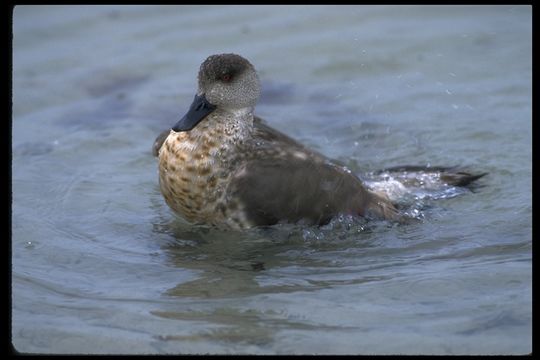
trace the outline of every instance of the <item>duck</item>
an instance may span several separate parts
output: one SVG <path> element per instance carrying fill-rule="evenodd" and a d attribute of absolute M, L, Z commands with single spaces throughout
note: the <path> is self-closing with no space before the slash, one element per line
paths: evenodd
<path fill-rule="evenodd" d="M 159 188 L 167 205 L 179 216 L 191 223 L 238 230 L 284 223 L 311 225 L 323 225 L 339 214 L 351 215 L 394 222 L 403 222 L 405 218 L 391 199 L 382 192 L 369 189 L 363 181 L 339 161 L 329 158 L 276 129 L 253 113 L 261 92 L 261 84 L 255 67 L 242 56 L 231 53 L 210 55 L 199 67 L 197 92 L 187 113 L 171 128 L 164 131 L 154 141 L 152 152 L 158 158 Z M 459 186 L 465 186 L 485 175 L 458 171 L 442 167 L 425 168 L 406 166 L 387 169 L 391 171 L 437 171 L 441 180 Z"/>

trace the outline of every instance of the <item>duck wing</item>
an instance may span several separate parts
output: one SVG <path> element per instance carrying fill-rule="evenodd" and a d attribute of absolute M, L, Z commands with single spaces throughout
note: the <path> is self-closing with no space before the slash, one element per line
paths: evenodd
<path fill-rule="evenodd" d="M 152 152 L 153 156 L 157 157 L 159 155 L 159 151 L 164 142 L 170 133 L 171 129 L 167 129 L 160 133 L 156 139 L 155 140 L 152 147 Z"/>
<path fill-rule="evenodd" d="M 345 213 L 391 219 L 398 218 L 397 212 L 389 201 L 367 190 L 359 179 L 344 167 L 318 153 L 307 148 L 289 137 L 261 122 L 256 122 L 254 135 L 249 150 L 250 155 L 239 167 L 232 178 L 227 191 L 230 199 L 238 199 L 243 206 L 246 215 L 251 222 L 257 225 L 270 225 L 280 222 L 300 222 L 310 224 L 324 224 L 339 213 Z"/>

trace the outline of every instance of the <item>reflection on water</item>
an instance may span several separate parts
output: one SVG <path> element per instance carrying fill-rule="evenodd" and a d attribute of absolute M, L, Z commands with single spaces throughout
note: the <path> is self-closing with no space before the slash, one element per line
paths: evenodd
<path fill-rule="evenodd" d="M 47 7 L 17 6 L 14 11 L 12 169 L 12 342 L 18 351 L 35 353 L 398 354 L 518 354 L 531 352 L 532 317 L 531 86 L 531 7 L 313 6 Z M 243 232 L 223 231 L 190 225 L 172 215 L 159 192 L 156 161 L 151 154 L 152 143 L 159 132 L 175 123 L 192 101 L 198 67 L 207 55 L 234 51 L 248 58 L 260 73 L 263 91 L 256 113 L 273 126 L 343 164 L 375 187 L 399 197 L 401 209 L 417 220 L 405 225 L 341 216 L 321 228 L 280 225 Z M 489 172 L 477 189 L 425 186 L 433 179 L 427 178 L 403 192 L 399 182 L 410 181 L 376 171 L 406 164 L 458 166 L 474 172 Z"/>
<path fill-rule="evenodd" d="M 157 337 L 162 341 L 189 342 L 210 341 L 266 347 L 276 340 L 275 329 L 288 330 L 319 331 L 346 330 L 347 326 L 312 323 L 303 318 L 297 319 L 282 309 L 266 309 L 238 308 L 225 303 L 236 299 L 287 293 L 304 296 L 337 286 L 360 285 L 366 282 L 385 280 L 384 276 L 364 275 L 363 271 L 354 266 L 347 266 L 339 256 L 361 255 L 363 248 L 370 248 L 368 235 L 364 245 L 357 242 L 359 232 L 370 233 L 365 220 L 342 217 L 334 220 L 324 228 L 304 228 L 293 225 L 280 225 L 262 229 L 253 229 L 246 232 L 220 231 L 203 227 L 199 228 L 173 222 L 156 227 L 155 231 L 170 231 L 177 241 L 165 245 L 170 263 L 179 268 L 187 268 L 198 271 L 197 279 L 181 283 L 166 291 L 166 295 L 180 299 L 193 298 L 200 306 L 200 301 L 217 300 L 226 302 L 220 306 L 209 305 L 196 310 L 190 307 L 179 310 L 156 310 L 151 313 L 162 318 L 213 323 L 212 328 L 188 335 L 168 334 Z"/>
<path fill-rule="evenodd" d="M 188 283 L 182 283 L 166 292 L 170 295 L 209 298 L 215 298 L 270 293 L 282 293 L 298 291 L 312 291 L 341 283 L 341 280 L 310 280 L 308 274 L 313 271 L 325 271 L 337 267 L 342 275 L 345 270 L 335 259 L 320 256 L 326 251 L 346 252 L 351 250 L 347 246 L 357 246 L 357 234 L 364 231 L 364 225 L 357 225 L 352 222 L 346 225 L 348 230 L 336 228 L 330 223 L 325 229 L 315 228 L 303 228 L 292 225 L 280 225 L 265 229 L 253 229 L 243 233 L 231 231 L 227 232 L 204 228 L 198 233 L 193 233 L 193 229 L 187 230 L 175 229 L 174 234 L 178 241 L 167 246 L 167 251 L 173 264 L 180 268 L 188 268 L 202 271 L 200 277 Z M 357 282 L 367 281 L 361 278 Z M 191 240 L 184 242 L 185 237 Z"/>
<path fill-rule="evenodd" d="M 185 334 L 174 331 L 157 336 L 160 341 L 184 344 L 214 342 L 239 346 L 256 346 L 258 350 L 272 348 L 280 338 L 280 332 L 369 332 L 374 324 L 392 324 L 391 315 L 381 320 L 372 316 L 374 304 L 389 311 L 389 306 L 398 306 L 397 312 L 415 309 L 406 322 L 412 324 L 419 318 L 426 323 L 437 322 L 446 317 L 455 318 L 461 310 L 447 301 L 458 299 L 464 303 L 476 303 L 474 295 L 464 296 L 460 295 L 474 277 L 496 283 L 500 281 L 517 290 L 527 282 L 512 280 L 505 280 L 505 276 L 468 275 L 480 264 L 504 264 L 512 253 L 520 258 L 523 249 L 531 249 L 528 242 L 506 246 L 484 246 L 461 251 L 460 238 L 442 238 L 435 242 L 425 239 L 422 228 L 430 224 L 395 226 L 383 222 L 376 224 L 363 222 L 359 219 L 341 218 L 322 228 L 300 228 L 290 224 L 240 233 L 234 231 L 224 232 L 202 227 L 196 228 L 173 222 L 161 225 L 160 231 L 170 231 L 177 241 L 166 244 L 167 259 L 178 268 L 196 270 L 198 275 L 195 279 L 182 282 L 166 291 L 166 295 L 180 301 L 182 305 L 151 311 L 153 315 L 164 319 L 209 324 L 207 327 Z M 496 323 L 501 320 L 500 326 L 520 327 L 528 325 L 519 312 L 505 313 L 499 316 L 479 315 L 476 321 L 454 327 L 451 331 L 455 336 L 484 335 L 484 330 L 497 330 Z M 330 304 L 344 312 L 331 322 L 325 317 L 315 316 L 297 307 L 320 302 L 320 311 L 327 311 Z M 484 283 L 475 291 L 479 294 L 489 291 L 490 285 Z M 398 237 L 393 241 L 381 240 L 385 233 Z M 499 306 L 494 302 L 480 307 L 493 310 Z M 415 303 L 414 307 L 404 308 L 403 301 Z M 340 318 L 347 313 L 352 317 L 347 320 Z M 372 300 L 376 302 L 364 309 Z"/>

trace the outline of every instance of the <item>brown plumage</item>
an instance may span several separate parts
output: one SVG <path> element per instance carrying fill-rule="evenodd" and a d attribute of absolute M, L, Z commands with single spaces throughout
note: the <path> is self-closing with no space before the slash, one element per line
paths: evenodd
<path fill-rule="evenodd" d="M 246 59 L 234 54 L 222 54 L 209 57 L 201 66 L 198 77 L 199 83 L 198 92 L 187 114 L 171 129 L 160 134 L 154 143 L 153 152 L 159 159 L 160 188 L 168 205 L 177 213 L 189 221 L 236 229 L 285 222 L 299 222 L 307 224 L 323 224 L 339 213 L 399 221 L 401 216 L 389 200 L 366 189 L 362 182 L 344 166 L 310 149 L 284 134 L 272 128 L 252 114 L 260 93 L 260 85 L 255 69 Z"/>

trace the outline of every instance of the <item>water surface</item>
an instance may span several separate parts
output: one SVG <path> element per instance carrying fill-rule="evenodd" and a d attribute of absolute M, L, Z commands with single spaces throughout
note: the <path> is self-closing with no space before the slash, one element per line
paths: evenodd
<path fill-rule="evenodd" d="M 532 202 L 531 198 L 532 8 L 525 6 L 113 6 L 16 6 L 13 20 L 12 217 L 12 343 L 17 351 L 34 353 L 395 354 L 522 354 L 532 352 Z M 341 217 L 321 228 L 284 225 L 238 233 L 191 226 L 174 216 L 159 193 L 156 160 L 151 154 L 152 141 L 160 131 L 173 125 L 187 109 L 194 95 L 199 64 L 210 54 L 235 51 L 249 59 L 259 71 L 264 92 L 256 112 L 274 126 L 320 152 L 344 162 L 360 176 L 394 165 L 458 165 L 489 174 L 477 190 L 446 198 L 421 200 L 421 222 L 404 226 Z"/>

